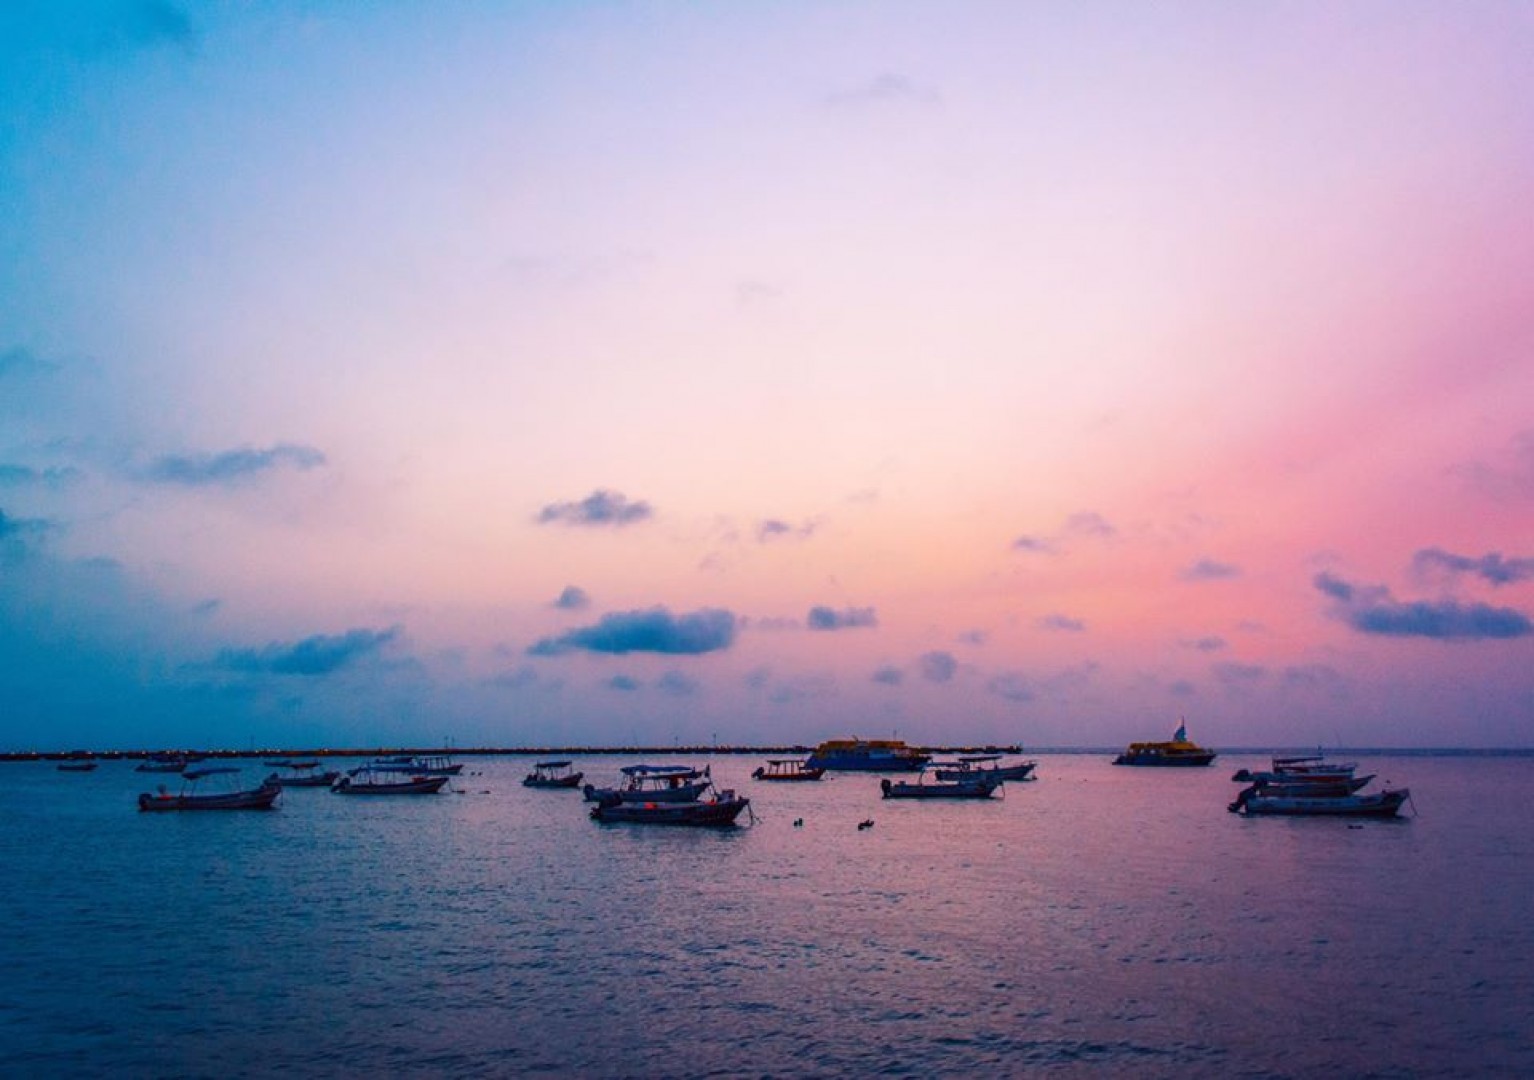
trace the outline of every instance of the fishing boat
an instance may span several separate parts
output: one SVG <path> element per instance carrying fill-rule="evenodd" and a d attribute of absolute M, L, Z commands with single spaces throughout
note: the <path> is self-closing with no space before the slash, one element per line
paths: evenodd
<path fill-rule="evenodd" d="M 281 792 L 281 787 L 268 779 L 255 789 L 235 789 L 231 783 L 225 790 L 210 792 L 198 790 L 202 781 L 214 776 L 227 777 L 241 772 L 238 767 L 224 766 L 185 770 L 182 774 L 183 784 L 181 792 L 173 794 L 162 784 L 154 794 L 144 793 L 138 797 L 139 811 L 147 812 L 260 809 L 271 809 Z"/>
<path fill-rule="evenodd" d="M 806 767 L 837 771 L 918 772 L 932 759 L 930 755 L 899 740 L 866 740 L 855 738 L 828 740 L 820 744 L 805 762 Z"/>
<path fill-rule="evenodd" d="M 269 779 L 283 787 L 331 787 L 340 777 L 340 772 L 335 770 L 318 771 L 318 762 L 310 761 L 289 761 L 282 766 L 289 771 L 271 774 Z"/>
<path fill-rule="evenodd" d="M 1210 765 L 1217 756 L 1216 752 L 1202 748 L 1188 739 L 1184 720 L 1179 725 L 1170 741 L 1160 742 L 1132 742 L 1126 750 L 1114 759 L 1114 765 L 1161 767 L 1197 767 Z"/>
<path fill-rule="evenodd" d="M 759 767 L 751 774 L 756 780 L 793 782 L 802 781 L 819 781 L 826 770 L 822 768 L 811 768 L 803 759 L 793 758 L 791 759 L 770 759 L 765 767 Z"/>
<path fill-rule="evenodd" d="M 406 755 L 375 759 L 373 764 L 394 767 L 407 768 L 419 775 L 434 776 L 455 776 L 461 773 L 464 764 L 453 762 L 449 755 L 422 755 L 412 756 Z"/>
<path fill-rule="evenodd" d="M 98 767 L 98 763 L 93 761 L 83 761 L 79 762 L 61 762 L 56 767 L 58 771 L 71 772 L 88 772 L 93 771 Z"/>
<path fill-rule="evenodd" d="M 149 773 L 182 773 L 187 767 L 190 762 L 189 758 L 183 755 L 155 754 L 136 766 L 135 771 Z"/>
<path fill-rule="evenodd" d="M 1394 817 L 1410 796 L 1409 788 L 1387 789 L 1367 794 L 1283 794 L 1258 783 L 1243 790 L 1228 807 L 1231 812 L 1249 815 Z"/>
<path fill-rule="evenodd" d="M 613 796 L 624 802 L 684 803 L 697 801 L 711 785 L 709 767 L 700 770 L 687 766 L 663 766 L 640 764 L 623 767 L 620 771 L 626 779 L 616 788 L 597 788 L 590 784 L 584 785 L 583 790 L 586 801 L 601 803 Z"/>
<path fill-rule="evenodd" d="M 416 772 L 407 766 L 375 763 L 354 769 L 338 778 L 331 787 L 332 793 L 344 795 L 418 795 L 435 794 L 452 778 L 447 775 L 429 775 Z"/>
<path fill-rule="evenodd" d="M 1355 763 L 1335 763 L 1326 761 L 1322 754 L 1284 757 L 1273 757 L 1270 770 L 1255 771 L 1244 769 L 1238 770 L 1231 778 L 1236 781 L 1249 782 L 1282 782 L 1303 779 L 1318 780 L 1341 780 L 1352 776 L 1357 767 Z"/>
<path fill-rule="evenodd" d="M 922 799 L 951 798 L 989 799 L 1002 785 L 1002 780 L 986 777 L 977 777 L 960 781 L 927 783 L 920 775 L 916 781 L 892 781 L 887 778 L 880 780 L 880 788 L 885 799 L 905 798 Z"/>
<path fill-rule="evenodd" d="M 990 778 L 999 781 L 1024 781 L 1033 779 L 1032 775 L 1037 766 L 1037 761 L 1029 761 L 1008 765 L 999 765 L 1003 755 L 986 754 L 961 757 L 954 763 L 935 764 L 932 768 L 935 778 L 940 781 L 965 781 L 976 778 Z"/>
<path fill-rule="evenodd" d="M 572 771 L 573 762 L 566 760 L 535 763 L 533 772 L 524 777 L 522 783 L 526 786 L 536 788 L 561 789 L 573 789 L 579 787 L 584 774 L 579 771 Z"/>
<path fill-rule="evenodd" d="M 732 790 L 711 790 L 707 797 L 686 802 L 636 801 L 627 800 L 609 792 L 590 810 L 590 817 L 598 822 L 690 826 L 732 826 L 741 813 L 749 807 L 749 799 L 739 796 Z"/>

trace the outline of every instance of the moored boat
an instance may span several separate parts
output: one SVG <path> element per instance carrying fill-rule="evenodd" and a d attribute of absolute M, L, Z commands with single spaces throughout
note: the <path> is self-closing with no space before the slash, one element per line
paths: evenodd
<path fill-rule="evenodd" d="M 1409 789 L 1386 789 L 1370 794 L 1304 795 L 1274 793 L 1261 785 L 1253 785 L 1241 792 L 1228 808 L 1231 812 L 1249 815 L 1394 817 L 1410 796 Z"/>
<path fill-rule="evenodd" d="M 306 761 L 289 761 L 283 766 L 289 771 L 271 774 L 269 779 L 283 787 L 331 787 L 340 777 L 340 772 L 335 770 L 318 771 L 318 762 Z"/>
<path fill-rule="evenodd" d="M 271 809 L 281 792 L 282 788 L 268 779 L 255 789 L 234 789 L 207 793 L 198 789 L 200 782 L 212 776 L 231 776 L 242 771 L 236 767 L 212 767 L 199 769 L 188 769 L 182 773 L 183 785 L 181 792 L 172 794 L 162 784 L 155 794 L 140 794 L 137 802 L 141 812 L 259 809 Z"/>
<path fill-rule="evenodd" d="M 136 766 L 135 771 L 149 773 L 182 773 L 187 767 L 191 760 L 188 756 L 157 754 L 150 757 Z"/>
<path fill-rule="evenodd" d="M 421 755 L 413 756 L 406 755 L 375 759 L 374 765 L 408 769 L 418 775 L 429 776 L 455 776 L 461 773 L 464 764 L 454 762 L 449 755 Z"/>
<path fill-rule="evenodd" d="M 892 781 L 886 777 L 879 782 L 884 799 L 902 798 L 925 799 L 942 798 L 989 799 L 1002 785 L 1003 781 L 987 777 L 977 777 L 959 781 L 926 783 L 923 776 L 914 781 Z"/>
<path fill-rule="evenodd" d="M 1336 763 L 1326 761 L 1323 755 L 1273 757 L 1270 770 L 1260 771 L 1241 769 L 1231 776 L 1233 780 L 1258 783 L 1295 782 L 1302 780 L 1331 781 L 1343 780 L 1352 776 L 1356 769 L 1356 763 Z"/>
<path fill-rule="evenodd" d="M 72 772 L 87 772 L 95 770 L 98 766 L 98 763 L 94 761 L 66 761 L 60 763 L 56 766 L 57 771 Z"/>
<path fill-rule="evenodd" d="M 930 755 L 899 740 L 867 740 L 853 738 L 828 740 L 820 744 L 805 762 L 806 767 L 837 771 L 919 772 L 931 759 Z"/>
<path fill-rule="evenodd" d="M 689 766 L 662 766 L 639 764 L 619 769 L 626 779 L 616 788 L 598 788 L 590 784 L 584 785 L 583 790 L 586 801 L 602 803 L 614 796 L 624 802 L 682 803 L 695 801 L 711 787 L 709 767 L 699 770 Z"/>
<path fill-rule="evenodd" d="M 1000 781 L 1024 781 L 1033 779 L 1032 775 L 1038 764 L 1032 760 L 1011 765 L 999 765 L 1003 755 L 995 754 L 963 756 L 954 763 L 933 765 L 932 770 L 938 781 L 965 781 L 978 778 L 988 778 Z"/>
<path fill-rule="evenodd" d="M 823 776 L 826 769 L 809 767 L 803 759 L 770 759 L 765 767 L 759 767 L 750 774 L 757 780 L 790 782 L 807 781 L 819 781 Z"/>
<path fill-rule="evenodd" d="M 551 789 L 573 789 L 579 787 L 584 774 L 579 771 L 572 771 L 573 762 L 566 760 L 535 763 L 533 772 L 526 775 L 522 782 L 524 786 Z"/>
<path fill-rule="evenodd" d="M 452 778 L 447 775 L 426 775 L 415 772 L 408 767 L 376 763 L 353 770 L 337 779 L 331 787 L 332 793 L 344 795 L 418 795 L 435 794 Z"/>
<path fill-rule="evenodd" d="M 749 799 L 739 796 L 733 790 L 711 791 L 708 797 L 687 802 L 629 801 L 608 792 L 590 811 L 590 817 L 598 822 L 690 826 L 732 826 L 741 813 L 749 807 Z"/>
<path fill-rule="evenodd" d="M 1162 742 L 1136 742 L 1129 744 L 1128 748 L 1114 759 L 1114 765 L 1160 767 L 1192 767 L 1209 766 L 1217 756 L 1216 752 L 1198 746 L 1187 737 L 1185 722 L 1180 722 L 1171 740 Z"/>

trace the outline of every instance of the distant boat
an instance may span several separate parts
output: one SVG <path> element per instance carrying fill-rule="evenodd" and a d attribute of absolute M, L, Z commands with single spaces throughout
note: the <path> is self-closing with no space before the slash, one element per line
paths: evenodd
<path fill-rule="evenodd" d="M 918 799 L 953 798 L 988 799 L 1003 784 L 1001 780 L 988 777 L 982 777 L 953 782 L 924 782 L 921 776 L 915 781 L 892 781 L 887 778 L 880 780 L 881 790 L 885 799 L 907 798 Z"/>
<path fill-rule="evenodd" d="M 1005 766 L 999 765 L 1002 755 L 989 754 L 962 757 L 954 764 L 933 765 L 932 770 L 938 781 L 965 781 L 977 778 L 988 778 L 1000 781 L 1024 781 L 1033 779 L 1032 774 L 1038 765 L 1035 760 Z"/>
<path fill-rule="evenodd" d="M 1334 763 L 1326 761 L 1322 754 L 1272 758 L 1270 770 L 1263 771 L 1239 770 L 1231 777 L 1236 781 L 1263 782 L 1280 782 L 1302 780 L 1341 780 L 1352 776 L 1357 766 L 1353 763 Z"/>
<path fill-rule="evenodd" d="M 805 762 L 806 767 L 840 771 L 909 772 L 919 771 L 931 760 L 930 755 L 899 740 L 866 740 L 854 738 L 828 740 L 820 744 Z"/>
<path fill-rule="evenodd" d="M 58 764 L 56 767 L 58 771 L 71 772 L 87 772 L 95 770 L 98 766 L 97 761 L 66 761 Z"/>
<path fill-rule="evenodd" d="M 171 794 L 162 784 L 155 794 L 140 794 L 137 807 L 144 812 L 260 809 L 271 809 L 281 792 L 281 787 L 267 779 L 256 789 L 228 789 L 210 793 L 198 789 L 201 781 L 213 776 L 231 776 L 242 771 L 236 767 L 213 767 L 187 770 L 182 773 L 183 787 L 179 793 Z"/>
<path fill-rule="evenodd" d="M 447 775 L 429 775 L 418 773 L 406 766 L 375 763 L 355 769 L 337 779 L 331 787 L 332 794 L 368 796 L 436 794 L 452 778 Z"/>
<path fill-rule="evenodd" d="M 578 771 L 572 771 L 573 762 L 566 760 L 535 763 L 533 772 L 526 775 L 522 782 L 524 786 L 549 789 L 573 789 L 579 787 L 584 774 Z"/>
<path fill-rule="evenodd" d="M 184 771 L 190 762 L 190 758 L 180 755 L 161 755 L 153 755 L 135 767 L 135 771 L 149 773 L 180 773 Z"/>
<path fill-rule="evenodd" d="M 1217 756 L 1216 752 L 1199 747 L 1187 738 L 1185 722 L 1180 722 L 1171 740 L 1164 742 L 1143 742 L 1131 743 L 1127 749 L 1114 760 L 1114 765 L 1162 767 L 1197 767 L 1210 765 Z"/>
<path fill-rule="evenodd" d="M 793 782 L 800 781 L 817 781 L 823 778 L 825 768 L 809 767 L 803 759 L 770 759 L 765 767 L 759 767 L 751 774 L 756 780 Z"/>
<path fill-rule="evenodd" d="M 689 801 L 628 800 L 612 792 L 606 793 L 590 811 L 590 817 L 598 822 L 688 826 L 732 826 L 741 813 L 749 807 L 749 799 L 738 796 L 733 790 L 711 791 L 708 797 Z"/>
<path fill-rule="evenodd" d="M 626 777 L 620 786 L 613 788 L 597 788 L 590 784 L 583 786 L 586 801 L 602 803 L 613 795 L 623 802 L 683 803 L 696 801 L 711 785 L 709 769 L 699 770 L 689 766 L 662 766 L 639 764 L 624 767 L 619 771 Z"/>
<path fill-rule="evenodd" d="M 400 756 L 376 759 L 373 764 L 406 767 L 421 775 L 455 776 L 460 774 L 463 767 L 462 763 L 454 763 L 449 755 L 427 755 L 423 756 Z"/>
<path fill-rule="evenodd" d="M 318 761 L 288 761 L 283 767 L 291 771 L 271 774 L 269 779 L 283 787 L 330 787 L 338 780 L 341 774 L 337 770 L 317 771 Z"/>

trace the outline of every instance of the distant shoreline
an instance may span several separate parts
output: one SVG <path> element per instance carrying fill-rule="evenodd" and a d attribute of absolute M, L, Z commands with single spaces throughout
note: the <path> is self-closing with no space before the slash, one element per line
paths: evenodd
<path fill-rule="evenodd" d="M 640 756 L 656 758 L 686 756 L 788 756 L 809 754 L 815 747 L 803 745 L 656 745 L 652 746 L 468 747 L 429 747 L 391 746 L 338 748 L 205 748 L 174 747 L 124 750 L 16 751 L 0 752 L 0 762 L 63 761 L 85 759 L 110 760 L 141 760 L 160 755 L 186 755 L 220 759 L 418 756 L 493 757 L 541 757 Z M 1331 756 L 1483 757 L 1534 757 L 1534 748 L 1475 748 L 1327 747 L 1270 746 L 1217 748 L 1222 756 L 1242 756 L 1324 752 Z M 983 745 L 921 747 L 934 754 L 1115 755 L 1122 747 L 1031 747 Z"/>

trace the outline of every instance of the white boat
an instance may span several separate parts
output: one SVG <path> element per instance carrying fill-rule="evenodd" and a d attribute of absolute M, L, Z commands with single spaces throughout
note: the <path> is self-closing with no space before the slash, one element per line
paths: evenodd
<path fill-rule="evenodd" d="M 883 797 L 887 799 L 905 798 L 922 799 L 949 798 L 989 798 L 1004 782 L 986 776 L 951 782 L 926 782 L 924 773 L 914 781 L 893 781 L 887 778 L 881 780 L 880 785 Z"/>
<path fill-rule="evenodd" d="M 936 764 L 931 767 L 938 781 L 965 781 L 981 777 L 994 779 L 998 781 L 1023 781 L 1031 779 L 1038 762 L 1032 760 L 1010 765 L 999 765 L 1003 755 L 995 754 L 964 756 L 953 763 Z"/>
<path fill-rule="evenodd" d="M 1228 808 L 1231 812 L 1249 815 L 1394 817 L 1410 796 L 1409 788 L 1388 789 L 1368 794 L 1322 795 L 1266 794 L 1260 785 L 1253 785 L 1242 792 Z"/>

